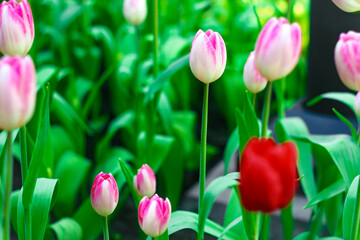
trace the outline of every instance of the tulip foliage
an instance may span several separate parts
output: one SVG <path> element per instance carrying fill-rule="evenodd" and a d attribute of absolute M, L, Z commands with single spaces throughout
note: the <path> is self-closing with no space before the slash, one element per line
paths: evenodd
<path fill-rule="evenodd" d="M 305 93 L 309 15 L 308 0 L 297 0 L 288 6 L 283 0 L 240 1 L 140 0 L 91 0 L 87 1 L 9 0 L 0 4 L 0 67 L 0 226 L 0 239 L 38 240 L 45 239 L 97 240 L 104 233 L 104 239 L 176 239 L 186 228 L 195 231 L 188 239 L 206 240 L 210 235 L 218 239 L 238 240 L 269 239 L 269 232 L 280 231 L 284 239 L 338 239 L 351 240 L 360 239 L 359 143 L 360 133 L 353 121 L 334 108 L 336 116 L 349 127 L 351 134 L 312 135 L 301 117 L 287 117 L 286 113 Z M 351 90 L 359 91 L 359 35 L 355 29 L 340 35 L 334 50 L 334 61 L 341 82 Z M 332 92 L 323 94 L 309 102 L 311 106 L 325 99 L 336 100 L 348 106 L 360 120 L 360 94 Z M 178 210 L 187 188 L 196 181 L 200 170 L 200 183 L 198 209 L 193 211 Z M 311 208 L 311 214 L 300 234 L 293 228 L 298 225 L 293 203 L 302 192 L 306 202 L 304 208 Z M 211 214 L 216 198 L 229 188 L 231 193 L 222 222 L 214 221 Z M 209 183 L 205 172 L 221 158 L 224 163 L 224 174 Z M 359 1 L 328 1 L 339 11 L 358 12 Z M 281 226 L 270 231 L 271 221 L 280 214 Z M 229 168 L 235 161 L 237 166 L 236 172 L 229 172 Z M 200 106 L 204 96 L 203 111 Z"/>

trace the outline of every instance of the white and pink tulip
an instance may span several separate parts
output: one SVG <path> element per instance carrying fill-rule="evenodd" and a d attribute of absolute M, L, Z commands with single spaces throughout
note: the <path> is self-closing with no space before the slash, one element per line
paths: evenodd
<path fill-rule="evenodd" d="M 105 217 L 111 214 L 115 209 L 117 205 L 119 196 L 118 187 L 116 182 L 114 178 L 111 173 L 108 174 L 101 172 L 96 176 L 91 191 L 91 202 L 94 209 L 98 214 Z"/>
<path fill-rule="evenodd" d="M 224 41 L 219 33 L 209 30 L 205 32 L 199 30 L 195 36 L 193 40 L 189 59 L 190 65 L 191 70 L 195 77 L 204 83 L 208 84 L 218 79 L 223 73 L 225 69 L 227 57 L 226 47 Z"/>
<path fill-rule="evenodd" d="M 165 232 L 168 226 L 170 220 L 171 212 L 171 205 L 169 199 L 164 200 L 156 194 L 149 199 L 146 195 L 142 200 L 139 205 L 138 214 L 138 221 L 141 228 L 146 234 L 152 237 L 156 237 L 159 236 Z"/>
<path fill-rule="evenodd" d="M 243 77 L 244 83 L 247 89 L 251 92 L 255 94 L 261 91 L 265 88 L 267 84 L 267 80 L 259 72 L 256 67 L 255 62 L 255 53 L 251 52 L 245 64 L 243 73 Z"/>
<path fill-rule="evenodd" d="M 147 5 L 146 0 L 124 0 L 123 5 L 123 13 L 125 18 L 128 23 L 133 24 L 137 26 L 143 23 L 147 15 Z"/>
<path fill-rule="evenodd" d="M 340 8 L 342 10 L 346 12 L 356 12 L 360 11 L 360 0 L 332 0 L 336 6 Z"/>
<path fill-rule="evenodd" d="M 334 55 L 336 68 L 339 76 L 345 86 L 352 90 L 356 91 L 360 91 L 360 33 L 352 31 L 347 32 L 349 33 L 341 33 L 338 41 L 336 45 Z"/>
<path fill-rule="evenodd" d="M 0 129 L 7 130 L 12 130 L 22 126 L 28 122 L 32 118 L 34 111 L 36 99 L 36 72 L 34 64 L 30 56 L 20 57 L 21 56 L 13 57 L 4 56 L 0 60 Z"/>
<path fill-rule="evenodd" d="M 152 169 L 146 164 L 145 164 L 139 169 L 138 170 L 138 174 L 134 176 L 133 181 L 133 186 L 136 193 L 141 197 L 147 196 L 150 197 L 154 195 L 156 190 L 156 180 L 155 175 Z"/>
<path fill-rule="evenodd" d="M 34 36 L 34 23 L 31 9 L 29 4 L 27 0 L 18 1 L 14 0 L 8 1 L 3 1 L 0 6 L 0 51 L 5 55 L 15 56 L 16 55 L 25 56 L 28 52 L 33 44 Z"/>
<path fill-rule="evenodd" d="M 258 37 L 255 47 L 255 60 L 256 66 L 260 73 L 269 81 L 280 79 L 286 76 L 294 69 L 298 62 L 300 57 L 302 44 L 302 34 L 301 27 L 296 23 L 290 24 L 285 18 L 281 17 L 278 19 L 273 16 L 262 29 Z"/>

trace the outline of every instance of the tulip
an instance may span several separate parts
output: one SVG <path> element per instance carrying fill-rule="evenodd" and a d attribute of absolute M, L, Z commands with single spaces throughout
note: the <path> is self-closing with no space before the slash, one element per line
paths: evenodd
<path fill-rule="evenodd" d="M 3 1 L 0 6 L 0 51 L 5 55 L 15 56 L 16 55 L 25 56 L 28 52 L 33 44 L 34 36 L 34 23 L 31 9 L 29 4 L 27 0 L 18 1 L 14 0 L 7 1 Z"/>
<path fill-rule="evenodd" d="M 360 33 L 352 31 L 347 32 L 349 33 L 341 33 L 338 41 L 335 48 L 335 53 L 334 55 L 336 68 L 341 80 L 348 88 L 356 91 L 360 91 Z"/>
<path fill-rule="evenodd" d="M 170 202 L 167 197 L 165 201 L 156 194 L 149 199 L 146 195 L 142 200 L 139 205 L 138 214 L 138 221 L 141 228 L 146 234 L 152 237 L 156 237 L 159 236 L 165 232 L 168 226 L 170 220 L 171 212 L 171 206 Z"/>
<path fill-rule="evenodd" d="M 356 12 L 360 11 L 360 0 L 332 0 L 336 6 L 343 10 L 343 11 L 348 12 Z"/>
<path fill-rule="evenodd" d="M 147 15 L 147 7 L 146 0 L 124 0 L 123 5 L 123 13 L 125 18 L 127 22 L 138 26 L 139 25 L 143 23 Z"/>
<path fill-rule="evenodd" d="M 192 43 L 191 50 L 189 58 L 191 71 L 195 76 L 197 78 L 204 83 L 210 83 L 218 79 L 223 73 L 226 65 L 227 55 L 225 44 L 220 34 L 211 30 L 207 30 L 205 33 L 200 29 L 195 36 Z"/>
<path fill-rule="evenodd" d="M 30 120 L 34 112 L 36 97 L 36 72 L 34 64 L 30 56 L 22 57 L 9 57 L 5 56 L 0 59 L 0 128 L 4 130 L 12 130 L 22 126 Z"/>
<path fill-rule="evenodd" d="M 101 172 L 96 176 L 91 191 L 91 202 L 94 209 L 101 216 L 105 217 L 111 214 L 115 209 L 117 205 L 119 196 L 118 187 L 116 182 L 114 178 L 111 173 L 108 174 Z"/>
<path fill-rule="evenodd" d="M 297 162 L 298 156 L 295 144 L 291 142 L 287 142 L 279 145 L 275 143 L 273 139 L 267 138 L 252 138 L 246 145 L 240 158 L 239 171 L 240 173 L 239 188 L 241 196 L 241 202 L 244 208 L 248 211 L 259 211 L 265 213 L 269 213 L 275 210 L 284 208 L 290 203 L 294 196 L 298 185 L 297 180 L 298 176 L 297 171 Z"/>
<path fill-rule="evenodd" d="M 138 170 L 138 174 L 134 176 L 133 181 L 133 186 L 136 193 L 141 197 L 147 196 L 149 197 L 153 196 L 156 190 L 156 180 L 155 175 L 152 169 L 146 164 L 145 164 Z"/>
<path fill-rule="evenodd" d="M 356 115 L 360 117 L 360 92 L 358 92 L 355 98 L 354 104 L 354 108 Z"/>
<path fill-rule="evenodd" d="M 281 17 L 277 19 L 273 16 L 262 29 L 258 37 L 255 47 L 255 60 L 256 66 L 260 73 L 269 81 L 280 79 L 288 75 L 295 67 L 300 57 L 302 41 L 302 34 L 300 26 L 296 23 L 290 24 L 286 19 Z"/>
<path fill-rule="evenodd" d="M 251 52 L 244 67 L 243 77 L 246 88 L 251 92 L 255 94 L 261 91 L 266 87 L 267 81 L 259 72 L 256 67 L 255 62 L 255 56 L 254 52 Z"/>

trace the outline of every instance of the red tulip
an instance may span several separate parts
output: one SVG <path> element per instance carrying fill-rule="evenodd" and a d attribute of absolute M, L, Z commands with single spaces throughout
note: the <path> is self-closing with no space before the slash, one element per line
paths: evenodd
<path fill-rule="evenodd" d="M 246 145 L 241 155 L 239 168 L 240 176 L 240 182 L 239 187 L 242 206 L 249 211 L 257 211 L 269 213 L 275 210 L 284 208 L 290 203 L 294 196 L 298 185 L 297 180 L 298 176 L 297 171 L 297 163 L 298 155 L 296 146 L 293 142 L 288 142 L 281 144 L 276 144 L 274 140 L 270 138 L 252 138 Z"/>

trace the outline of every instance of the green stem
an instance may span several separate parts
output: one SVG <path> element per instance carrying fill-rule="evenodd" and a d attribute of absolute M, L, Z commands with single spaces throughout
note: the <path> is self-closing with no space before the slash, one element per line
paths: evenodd
<path fill-rule="evenodd" d="M 270 215 L 266 214 L 265 214 L 263 218 L 262 228 L 261 239 L 264 240 L 269 240 L 270 238 L 270 226 L 271 222 Z"/>
<path fill-rule="evenodd" d="M 254 110 L 255 110 L 256 105 L 256 93 L 253 93 L 253 97 L 252 102 Z M 255 112 L 256 112 L 257 111 L 255 111 Z"/>
<path fill-rule="evenodd" d="M 104 218 L 104 230 L 103 228 L 104 236 L 104 240 L 109 240 L 109 234 L 108 223 L 108 219 L 106 215 Z"/>
<path fill-rule="evenodd" d="M 256 213 L 255 218 L 254 229 L 255 227 L 254 232 L 253 240 L 259 240 L 260 232 L 260 223 L 261 213 Z"/>
<path fill-rule="evenodd" d="M 154 0 L 154 73 L 155 79 L 158 75 L 158 40 L 159 42 L 158 33 L 158 0 Z"/>
<path fill-rule="evenodd" d="M 358 131 L 358 135 L 357 142 L 359 146 L 360 143 L 360 125 Z"/>
<path fill-rule="evenodd" d="M 25 235 L 27 240 L 31 240 L 32 238 L 32 222 L 30 208 L 24 207 L 25 223 Z"/>
<path fill-rule="evenodd" d="M 287 18 L 289 21 L 290 22 L 291 22 L 292 12 L 292 4 L 293 4 L 292 0 L 288 0 L 288 5 Z"/>
<path fill-rule="evenodd" d="M 10 239 L 10 204 L 12 188 L 12 175 L 13 169 L 12 150 L 12 146 L 11 131 L 8 131 L 7 138 L 7 152 L 6 173 L 5 191 L 4 200 L 4 227 L 3 232 L 4 234 L 3 239 L 6 240 Z"/>
<path fill-rule="evenodd" d="M 208 113 L 208 107 L 209 87 L 209 83 L 208 83 L 204 85 L 203 107 L 202 114 L 202 119 L 201 138 L 201 142 L 200 161 L 199 192 L 199 209 L 198 207 L 199 214 L 199 218 L 200 216 L 200 210 L 202 209 L 204 193 L 205 192 L 206 170 L 206 157 L 207 135 Z M 198 239 L 201 239 L 201 236 L 198 235 Z"/>
<path fill-rule="evenodd" d="M 271 93 L 272 93 L 272 83 L 273 82 L 269 81 L 267 88 L 265 99 L 264 109 L 263 114 L 262 128 L 261 137 L 266 137 L 268 126 L 269 117 L 270 113 Z"/>
<path fill-rule="evenodd" d="M 284 77 L 283 79 L 279 80 L 280 82 L 280 90 L 279 94 L 280 96 L 278 97 L 279 105 L 278 114 L 280 119 L 282 119 L 286 117 L 285 108 L 285 86 L 286 82 Z"/>
<path fill-rule="evenodd" d="M 357 240 L 360 239 L 360 201 L 360 179 L 359 177 L 357 192 L 356 201 L 355 210 L 353 218 L 353 225 L 351 235 L 353 237 L 349 238 L 351 239 Z"/>
<path fill-rule="evenodd" d="M 20 128 L 20 138 L 21 156 L 21 164 L 22 180 L 23 185 L 27 176 L 28 169 L 27 152 L 27 146 L 26 131 L 26 127 L 24 126 Z"/>

